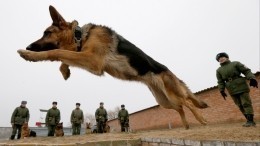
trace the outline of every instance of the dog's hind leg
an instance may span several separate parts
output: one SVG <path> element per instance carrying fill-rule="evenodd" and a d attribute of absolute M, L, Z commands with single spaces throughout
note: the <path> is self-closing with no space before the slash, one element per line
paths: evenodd
<path fill-rule="evenodd" d="M 67 80 L 70 76 L 70 72 L 69 65 L 62 63 L 59 69 L 60 69 L 60 71 L 62 74 L 64 79 Z"/>
<path fill-rule="evenodd" d="M 185 129 L 189 129 L 189 125 L 186 119 L 185 114 L 185 113 L 182 107 L 180 108 L 177 110 L 176 110 L 180 115 L 182 122 L 185 128 Z"/>
<path fill-rule="evenodd" d="M 207 122 L 202 116 L 199 112 L 197 112 L 196 108 L 190 99 L 186 99 L 184 103 L 186 107 L 188 107 L 194 115 L 195 117 L 201 124 L 206 125 L 207 123 Z"/>

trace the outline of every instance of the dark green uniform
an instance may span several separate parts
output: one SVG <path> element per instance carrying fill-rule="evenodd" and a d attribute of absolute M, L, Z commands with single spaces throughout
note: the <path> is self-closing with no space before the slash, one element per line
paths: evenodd
<path fill-rule="evenodd" d="M 105 108 L 98 108 L 95 113 L 95 116 L 97 124 L 98 133 L 103 133 L 104 131 L 105 122 L 107 121 L 107 112 Z"/>
<path fill-rule="evenodd" d="M 126 130 L 125 129 L 127 125 L 128 127 L 129 121 L 129 115 L 127 110 L 123 108 L 124 109 L 121 109 L 118 113 L 118 119 L 120 123 L 121 128 L 121 132 L 125 132 Z"/>
<path fill-rule="evenodd" d="M 72 126 L 73 132 L 72 130 L 72 135 L 80 135 L 81 125 L 84 121 L 83 111 L 81 109 L 77 108 L 73 110 L 71 114 L 71 120 Z"/>
<path fill-rule="evenodd" d="M 30 116 L 28 108 L 21 106 L 19 107 L 18 107 L 14 110 L 12 115 L 11 117 L 11 121 L 13 128 L 12 134 L 10 139 L 14 139 L 15 136 L 18 129 L 18 134 L 17 139 L 20 139 L 21 135 L 21 128 L 23 124 L 23 123 L 27 122 L 28 123 Z"/>
<path fill-rule="evenodd" d="M 251 70 L 244 65 L 237 61 L 230 62 L 229 60 L 225 62 L 220 65 L 222 66 L 217 69 L 216 74 L 218 82 L 218 87 L 220 91 L 220 92 L 224 92 L 225 88 L 227 89 L 233 100 L 240 110 L 245 116 L 249 121 L 248 116 L 253 115 L 254 112 L 249 94 L 250 89 L 246 81 L 246 79 L 255 79 L 255 77 Z M 241 73 L 245 75 L 245 78 L 241 77 Z"/>
<path fill-rule="evenodd" d="M 56 125 L 60 122 L 60 113 L 59 109 L 55 108 L 57 107 L 51 107 L 53 108 L 49 109 L 46 115 L 46 119 L 45 120 L 46 124 L 48 127 L 48 136 L 54 136 L 55 129 Z"/>

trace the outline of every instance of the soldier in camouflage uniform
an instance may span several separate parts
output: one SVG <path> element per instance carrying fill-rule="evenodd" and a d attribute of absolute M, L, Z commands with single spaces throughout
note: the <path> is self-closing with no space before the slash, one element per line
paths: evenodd
<path fill-rule="evenodd" d="M 100 104 L 100 107 L 96 110 L 95 115 L 96 120 L 97 124 L 97 127 L 98 133 L 102 133 L 104 132 L 105 124 L 107 121 L 107 112 L 103 105 L 105 104 L 102 102 Z"/>
<path fill-rule="evenodd" d="M 216 74 L 218 82 L 218 87 L 222 96 L 226 100 L 227 95 L 225 92 L 225 88 L 227 89 L 232 98 L 234 102 L 239 108 L 247 120 L 247 122 L 242 126 L 247 127 L 254 126 L 256 125 L 253 119 L 254 115 L 254 113 L 249 93 L 250 90 L 246 80 L 247 79 L 250 81 L 249 84 L 251 86 L 258 88 L 258 84 L 256 79 L 254 75 L 249 68 L 237 61 L 230 62 L 228 54 L 224 53 L 221 53 L 217 54 L 216 59 L 220 64 L 220 67 L 217 69 Z M 241 77 L 241 73 L 245 75 L 245 78 Z"/>
<path fill-rule="evenodd" d="M 30 116 L 28 108 L 26 106 L 27 102 L 26 101 L 22 101 L 20 106 L 16 108 L 13 112 L 12 116 L 11 117 L 11 123 L 13 130 L 12 129 L 12 134 L 10 138 L 12 140 L 14 139 L 17 132 L 18 129 L 18 131 L 17 139 L 20 139 L 21 135 L 21 130 L 22 126 L 24 123 L 28 123 L 29 121 Z"/>
<path fill-rule="evenodd" d="M 52 105 L 53 105 L 52 108 L 50 108 L 47 112 L 45 122 L 46 122 L 46 126 L 48 126 L 48 136 L 54 136 L 56 126 L 60 121 L 60 112 L 58 108 L 57 107 L 57 102 L 53 102 Z"/>
<path fill-rule="evenodd" d="M 125 108 L 125 105 L 121 105 L 121 109 L 118 113 L 118 119 L 120 123 L 121 128 L 121 132 L 125 132 L 126 131 L 125 128 L 126 125 L 129 124 L 129 116 L 128 112 Z"/>
<path fill-rule="evenodd" d="M 72 135 L 80 135 L 81 125 L 82 123 L 83 125 L 84 119 L 83 112 L 80 108 L 80 103 L 76 103 L 76 109 L 73 110 L 71 114 L 71 121 L 73 132 L 72 130 Z"/>

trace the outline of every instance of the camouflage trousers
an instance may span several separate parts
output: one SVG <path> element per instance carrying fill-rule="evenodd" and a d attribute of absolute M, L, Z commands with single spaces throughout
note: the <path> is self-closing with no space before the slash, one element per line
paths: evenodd
<path fill-rule="evenodd" d="M 73 135 L 80 135 L 81 125 L 80 123 L 73 123 L 72 126 L 72 131 L 73 129 L 72 134 Z"/>
<path fill-rule="evenodd" d="M 18 129 L 18 134 L 17 139 L 20 139 L 21 135 L 21 131 L 22 125 L 16 124 L 14 124 L 12 132 L 12 135 L 13 139 L 16 134 Z"/>
<path fill-rule="evenodd" d="M 251 99 L 249 95 L 249 92 L 244 92 L 242 93 L 236 94 L 231 96 L 235 104 L 239 107 L 240 111 L 244 114 L 254 114 L 254 113 L 252 105 Z"/>
<path fill-rule="evenodd" d="M 56 125 L 48 125 L 48 136 L 54 136 Z"/>

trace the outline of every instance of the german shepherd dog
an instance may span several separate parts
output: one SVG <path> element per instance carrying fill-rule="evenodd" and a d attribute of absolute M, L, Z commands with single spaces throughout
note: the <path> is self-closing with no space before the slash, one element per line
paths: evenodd
<path fill-rule="evenodd" d="M 205 108 L 209 106 L 206 103 L 196 97 L 188 88 L 183 81 L 179 79 L 166 67 L 153 59 L 133 44 L 118 34 L 113 30 L 105 26 L 97 25 L 91 23 L 87 24 L 80 28 L 77 21 L 67 22 L 53 6 L 49 6 L 50 15 L 53 21 L 52 25 L 45 30 L 43 36 L 38 40 L 29 45 L 25 50 L 18 50 L 19 55 L 26 60 L 35 62 L 40 61 L 61 61 L 60 71 L 66 81 L 70 76 L 70 71 L 69 66 L 79 67 L 99 76 L 103 75 L 105 72 L 119 79 L 133 81 L 138 81 L 146 84 L 156 99 L 159 105 L 168 109 L 175 109 L 180 115 L 185 128 L 188 129 L 189 125 L 186 120 L 183 105 L 189 108 L 201 124 L 206 124 L 206 121 L 199 112 L 197 112 L 196 108 Z"/>
<path fill-rule="evenodd" d="M 23 139 L 29 137 L 36 137 L 36 132 L 31 130 L 30 129 L 28 123 L 24 123 L 22 126 L 21 133 L 21 138 Z"/>
<path fill-rule="evenodd" d="M 56 126 L 55 131 L 55 135 L 56 137 L 60 137 L 64 136 L 63 125 L 62 121 L 60 124 L 59 122 Z"/>

